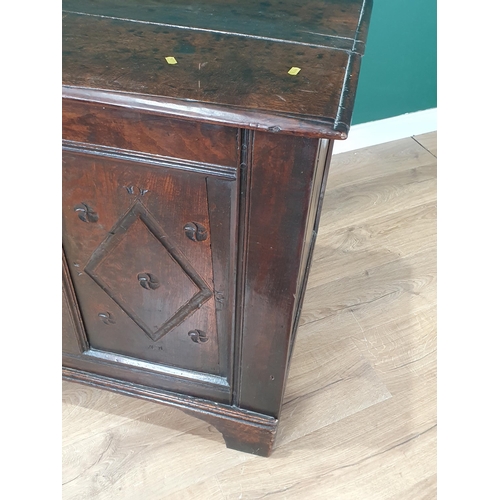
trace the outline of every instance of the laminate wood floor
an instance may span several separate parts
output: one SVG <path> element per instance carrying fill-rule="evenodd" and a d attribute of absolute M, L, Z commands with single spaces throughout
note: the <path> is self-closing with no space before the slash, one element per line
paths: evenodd
<path fill-rule="evenodd" d="M 262 458 L 226 449 L 222 436 L 211 426 L 177 410 L 63 381 L 63 499 L 216 500 L 251 499 L 420 500 L 436 498 L 436 132 L 334 156 L 324 201 L 322 218 L 289 377 L 276 448 L 271 458 Z"/>

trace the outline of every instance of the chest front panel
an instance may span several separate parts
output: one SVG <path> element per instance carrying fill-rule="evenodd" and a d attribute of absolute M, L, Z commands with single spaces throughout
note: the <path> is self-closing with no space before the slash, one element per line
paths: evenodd
<path fill-rule="evenodd" d="M 204 374 L 227 378 L 230 371 L 230 353 L 233 328 L 236 253 L 235 237 L 237 169 L 170 157 L 159 155 L 154 156 L 97 144 L 66 141 L 63 156 L 63 246 L 89 348 L 85 355 L 110 363 L 129 363 L 137 370 L 156 371 L 166 369 L 170 376 L 178 374 L 201 380 Z M 233 149 L 237 149 L 237 136 L 235 132 Z"/>

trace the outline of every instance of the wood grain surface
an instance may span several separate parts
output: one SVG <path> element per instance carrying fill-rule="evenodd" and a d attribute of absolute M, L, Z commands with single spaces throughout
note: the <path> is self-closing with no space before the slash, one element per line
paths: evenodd
<path fill-rule="evenodd" d="M 63 51 L 62 77 L 64 87 L 130 93 L 139 98 L 151 96 L 169 100 L 172 108 L 187 117 L 196 109 L 201 119 L 228 123 L 228 115 L 232 115 L 234 124 L 247 128 L 262 129 L 262 120 L 271 131 L 304 132 L 308 121 L 311 126 L 307 133 L 345 139 L 349 130 L 361 59 L 364 49 L 372 4 L 372 0 L 314 0 L 306 4 L 298 0 L 288 1 L 238 2 L 233 0 L 199 1 L 187 5 L 181 2 L 162 0 L 150 2 L 104 0 L 100 2 L 64 0 L 63 5 Z M 293 66 L 300 69 L 296 75 L 288 73 Z"/>
<path fill-rule="evenodd" d="M 428 500 L 436 498 L 436 142 L 434 133 L 333 156 L 318 237 L 291 366 L 275 451 L 270 458 L 262 458 L 228 449 L 214 427 L 178 410 L 73 383 L 63 381 L 63 499 L 233 500 L 242 499 Z"/>

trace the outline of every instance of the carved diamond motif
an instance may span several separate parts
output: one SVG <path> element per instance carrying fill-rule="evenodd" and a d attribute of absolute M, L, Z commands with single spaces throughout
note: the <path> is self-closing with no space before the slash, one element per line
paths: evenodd
<path fill-rule="evenodd" d="M 153 341 L 158 340 L 182 322 L 212 296 L 211 290 L 181 252 L 177 250 L 159 224 L 139 200 L 129 210 L 117 223 L 107 237 L 94 252 L 86 267 L 85 271 L 119 306 Z M 141 282 L 140 276 L 146 277 L 143 281 L 148 281 L 149 287 Z"/>

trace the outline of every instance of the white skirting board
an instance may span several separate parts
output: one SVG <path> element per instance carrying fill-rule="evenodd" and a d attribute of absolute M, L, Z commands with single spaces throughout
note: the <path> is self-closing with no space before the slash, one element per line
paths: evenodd
<path fill-rule="evenodd" d="M 437 108 L 425 110 L 380 120 L 352 126 L 347 139 L 342 141 L 336 141 L 333 148 L 333 154 L 337 154 L 388 142 L 430 132 L 437 130 Z"/>

